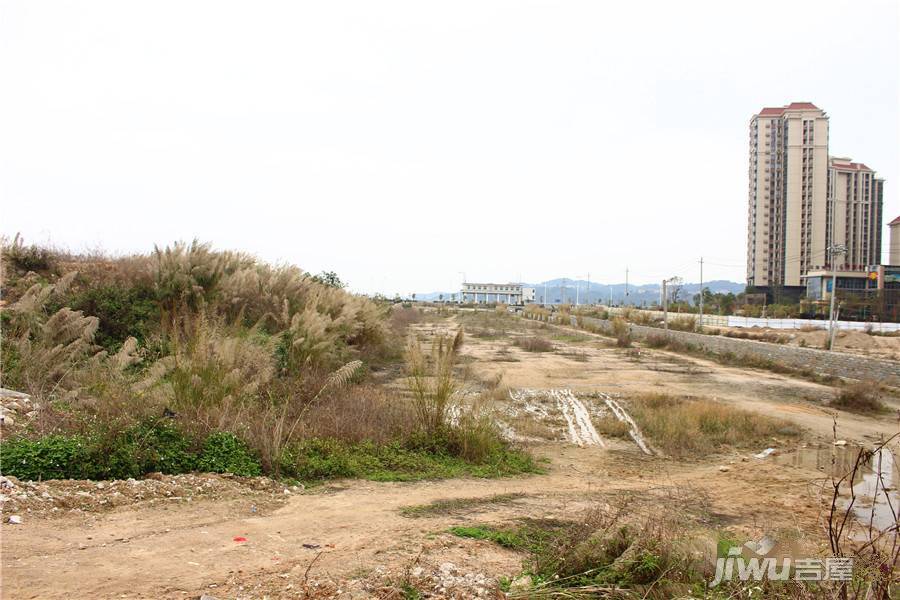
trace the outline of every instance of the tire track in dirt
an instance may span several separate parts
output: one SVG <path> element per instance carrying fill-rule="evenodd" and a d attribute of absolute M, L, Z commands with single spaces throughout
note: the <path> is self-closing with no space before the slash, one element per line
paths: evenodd
<path fill-rule="evenodd" d="M 601 392 L 600 395 L 609 409 L 618 420 L 625 423 L 629 426 L 629 435 L 638 446 L 647 455 L 659 454 L 651 449 L 644 439 L 636 423 L 632 418 L 617 401 L 607 394 Z"/>
<path fill-rule="evenodd" d="M 549 395 L 555 399 L 559 408 L 567 423 L 569 438 L 571 442 L 581 447 L 588 446 L 598 446 L 602 447 L 606 445 L 592 423 L 589 412 L 585 406 L 573 393 L 570 389 L 549 390 Z"/>

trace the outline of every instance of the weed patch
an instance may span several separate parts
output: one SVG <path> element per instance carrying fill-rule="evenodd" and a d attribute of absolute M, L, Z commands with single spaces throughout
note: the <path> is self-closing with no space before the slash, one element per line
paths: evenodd
<path fill-rule="evenodd" d="M 515 338 L 514 345 L 528 352 L 551 352 L 556 348 L 549 340 L 534 336 L 521 336 Z"/>
<path fill-rule="evenodd" d="M 487 497 L 440 499 L 428 504 L 407 506 L 400 509 L 400 515 L 411 518 L 463 514 L 486 506 L 507 505 L 526 496 L 522 493 L 495 494 Z"/>
<path fill-rule="evenodd" d="M 737 408 L 713 400 L 675 397 L 662 394 L 649 394 L 631 398 L 628 402 L 630 412 L 645 435 L 666 454 L 672 456 L 686 456 L 713 453 L 727 447 L 740 447 L 757 448 L 768 443 L 773 436 L 795 436 L 800 433 L 790 422 Z"/>
<path fill-rule="evenodd" d="M 468 476 L 487 478 L 538 472 L 537 466 L 530 455 L 513 449 L 506 449 L 487 457 L 482 462 L 474 463 L 448 453 L 421 447 L 413 443 L 396 442 L 382 445 L 365 442 L 351 445 L 334 439 L 312 439 L 303 441 L 287 449 L 281 459 L 281 474 L 304 481 L 311 482 L 337 478 L 354 478 L 378 481 L 410 481 Z"/>
<path fill-rule="evenodd" d="M 844 410 L 861 413 L 876 413 L 884 411 L 885 407 L 881 400 L 881 394 L 878 383 L 873 382 L 860 382 L 849 384 L 841 388 L 837 396 L 829 405 Z"/>

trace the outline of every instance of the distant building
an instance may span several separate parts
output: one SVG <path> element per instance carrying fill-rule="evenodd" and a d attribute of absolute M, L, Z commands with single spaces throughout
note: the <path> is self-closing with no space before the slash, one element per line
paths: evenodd
<path fill-rule="evenodd" d="M 845 245 L 848 252 L 835 260 L 837 269 L 864 272 L 867 266 L 880 263 L 883 190 L 883 180 L 876 178 L 873 170 L 860 163 L 828 155 L 829 116 L 810 102 L 795 102 L 785 106 L 764 108 L 751 119 L 749 130 L 749 187 L 747 261 L 747 284 L 771 296 L 798 296 L 805 291 L 807 273 L 833 268 L 829 246 Z"/>
<path fill-rule="evenodd" d="M 881 248 L 883 193 L 884 180 L 875 177 L 874 171 L 863 164 L 854 162 L 846 158 L 832 157 L 829 162 L 827 219 L 826 228 L 826 247 L 832 244 L 846 247 L 846 253 L 837 257 L 835 266 L 846 270 L 863 271 L 870 265 L 878 265 L 881 261 Z M 826 257 L 826 267 L 831 268 L 830 257 Z"/>
<path fill-rule="evenodd" d="M 795 102 L 783 107 L 761 109 L 750 121 L 750 140 L 747 282 L 749 286 L 759 288 L 797 287 L 801 285 L 800 277 L 807 269 L 824 267 L 826 238 L 825 232 L 828 156 L 828 117 L 825 112 L 809 102 Z"/>
<path fill-rule="evenodd" d="M 842 315 L 853 319 L 897 322 L 900 318 L 900 266 L 880 265 L 873 265 L 864 270 L 843 270 L 839 269 L 835 272 L 825 269 L 808 272 L 804 277 L 806 285 L 806 300 L 819 304 L 819 312 L 827 315 L 827 307 L 832 295 L 832 281 L 836 282 L 837 297 Z"/>
<path fill-rule="evenodd" d="M 488 283 L 463 283 L 460 295 L 463 303 L 476 303 L 480 304 L 493 303 L 502 303 L 514 305 L 522 305 L 528 302 L 534 302 L 535 288 L 525 288 L 521 284 L 509 283 L 502 284 Z"/>
<path fill-rule="evenodd" d="M 893 266 L 900 266 L 900 215 L 888 224 L 890 231 L 889 264 Z"/>

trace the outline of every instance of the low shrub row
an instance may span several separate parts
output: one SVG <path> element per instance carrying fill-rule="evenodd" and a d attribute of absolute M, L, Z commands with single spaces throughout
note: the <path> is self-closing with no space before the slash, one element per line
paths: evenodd
<path fill-rule="evenodd" d="M 0 445 L 0 464 L 4 473 L 25 480 L 68 479 L 116 479 L 137 478 L 151 472 L 174 474 L 196 471 L 227 472 L 245 476 L 261 475 L 261 467 L 258 459 L 239 438 L 230 433 L 218 431 L 208 436 L 199 446 L 176 427 L 165 423 L 141 424 L 115 434 L 94 433 L 87 435 L 52 435 L 37 439 L 17 438 L 6 440 Z"/>

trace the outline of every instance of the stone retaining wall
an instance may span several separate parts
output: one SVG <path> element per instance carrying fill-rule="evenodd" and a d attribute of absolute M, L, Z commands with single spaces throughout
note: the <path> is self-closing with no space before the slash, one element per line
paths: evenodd
<path fill-rule="evenodd" d="M 748 356 L 758 359 L 768 360 L 797 370 L 809 370 L 819 374 L 859 380 L 870 380 L 900 387 L 900 363 L 886 360 L 830 351 L 720 336 L 669 330 L 669 336 L 680 342 L 698 347 L 707 351 L 719 354 L 729 353 L 739 356 Z M 628 323 L 634 339 L 642 340 L 651 335 L 664 335 L 664 329 L 639 325 Z M 595 326 L 607 332 L 610 327 L 610 321 L 587 317 L 582 317 L 584 323 Z"/>

